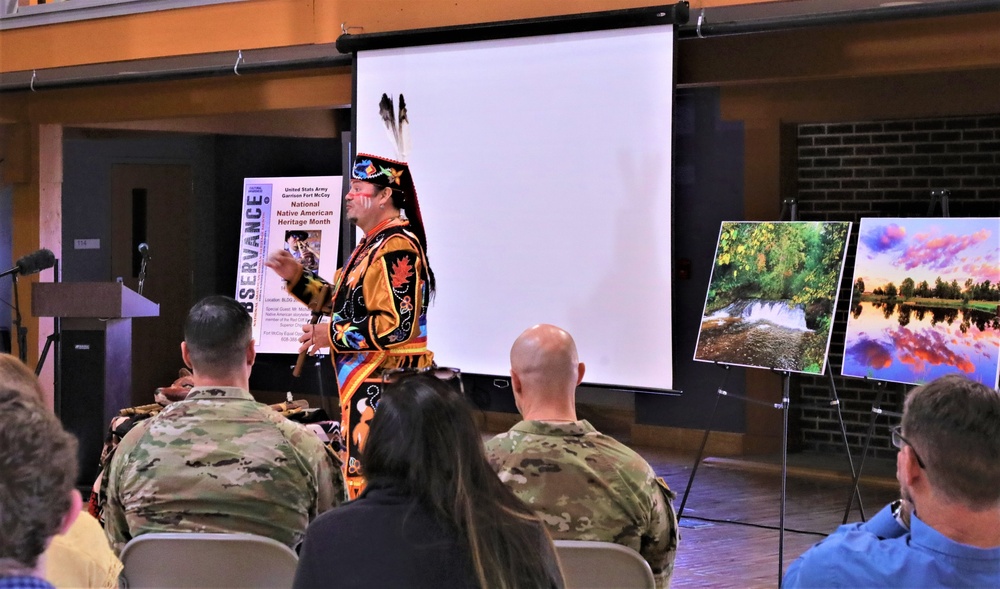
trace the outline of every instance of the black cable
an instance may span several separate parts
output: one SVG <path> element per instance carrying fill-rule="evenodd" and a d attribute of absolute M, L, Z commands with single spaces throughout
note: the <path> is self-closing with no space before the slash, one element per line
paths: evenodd
<path fill-rule="evenodd" d="M 689 519 L 717 523 L 740 525 L 744 526 L 777 531 L 781 528 L 777 526 L 722 519 L 711 518 L 695 516 L 686 516 L 682 519 Z M 785 531 L 809 535 L 814 535 L 822 537 L 828 536 L 829 532 L 818 532 L 784 527 Z"/>

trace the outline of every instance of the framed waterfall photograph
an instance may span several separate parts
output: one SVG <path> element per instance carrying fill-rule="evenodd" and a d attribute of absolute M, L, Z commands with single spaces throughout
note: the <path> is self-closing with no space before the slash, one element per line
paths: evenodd
<path fill-rule="evenodd" d="M 1000 369 L 1000 218 L 861 218 L 850 309 L 846 330 L 843 375 L 910 384 L 922 384 L 945 374 L 958 372 L 991 387 L 997 386 Z"/>
<path fill-rule="evenodd" d="M 851 227 L 850 222 L 722 222 L 695 353 L 694 360 L 724 364 L 822 375 L 825 369 L 833 321 Z"/>

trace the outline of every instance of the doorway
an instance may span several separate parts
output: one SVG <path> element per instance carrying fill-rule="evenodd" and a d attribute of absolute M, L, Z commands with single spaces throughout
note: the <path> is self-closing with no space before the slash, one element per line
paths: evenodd
<path fill-rule="evenodd" d="M 138 292 L 141 256 L 138 250 L 139 242 L 148 244 L 149 259 L 142 295 L 160 306 L 160 316 L 134 319 L 132 329 L 132 405 L 152 404 L 155 388 L 168 385 L 176 378 L 178 369 L 183 366 L 179 345 L 183 338 L 183 324 L 192 303 L 193 281 L 190 210 L 193 197 L 192 171 L 190 165 L 172 164 L 114 164 L 111 171 L 111 267 L 113 279 L 120 278 L 127 287 Z"/>

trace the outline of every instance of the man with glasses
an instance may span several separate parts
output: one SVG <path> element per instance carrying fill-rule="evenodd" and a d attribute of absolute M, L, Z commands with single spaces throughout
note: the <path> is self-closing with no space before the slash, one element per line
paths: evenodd
<path fill-rule="evenodd" d="M 901 499 L 886 507 L 866 523 L 841 526 L 835 533 L 811 548 L 789 567 L 782 586 L 788 587 L 1000 587 L 1000 392 L 956 373 L 942 377 L 911 391 L 905 402 L 901 426 L 892 429 L 892 440 L 897 449 L 897 476 L 901 489 Z"/>
<path fill-rule="evenodd" d="M 650 564 L 658 588 L 669 586 L 678 540 L 677 522 L 671 503 L 674 495 L 642 457 L 611 437 L 600 433 L 588 421 L 576 419 L 575 388 L 582 382 L 585 366 L 579 361 L 575 343 L 568 332 L 551 325 L 536 325 L 520 335 L 511 348 L 511 384 L 516 405 L 524 420 L 486 443 L 487 458 L 503 482 L 523 501 L 538 513 L 553 539 L 615 542 L 635 550 Z"/>

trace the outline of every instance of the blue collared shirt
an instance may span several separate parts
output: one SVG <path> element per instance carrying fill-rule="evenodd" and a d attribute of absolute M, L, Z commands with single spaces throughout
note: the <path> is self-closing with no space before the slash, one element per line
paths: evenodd
<path fill-rule="evenodd" d="M 32 576 L 0 576 L 0 589 L 55 589 L 52 585 L 43 579 Z"/>
<path fill-rule="evenodd" d="M 782 584 L 785 589 L 840 587 L 860 588 L 877 587 L 921 588 L 926 587 L 1000 587 L 1000 548 L 984 549 L 961 544 L 946 537 L 920 520 L 915 513 L 911 516 L 911 528 L 908 532 L 893 518 L 891 507 L 887 506 L 868 522 L 841 526 L 831 535 L 808 550 L 789 567 Z"/>

